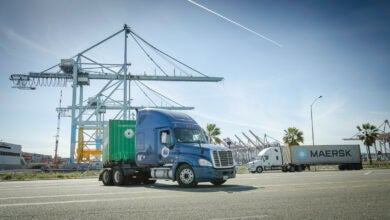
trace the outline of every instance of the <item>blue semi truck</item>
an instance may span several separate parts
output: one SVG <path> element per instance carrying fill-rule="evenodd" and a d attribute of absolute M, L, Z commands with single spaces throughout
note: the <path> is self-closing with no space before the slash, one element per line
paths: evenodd
<path fill-rule="evenodd" d="M 232 151 L 222 146 L 208 144 L 200 126 L 189 116 L 183 113 L 165 110 L 151 109 L 139 110 L 136 121 L 126 120 L 111 120 L 106 128 L 104 133 L 103 156 L 103 168 L 98 178 L 106 185 L 143 184 L 153 184 L 158 179 L 177 181 L 180 186 L 185 187 L 194 187 L 200 182 L 210 182 L 215 185 L 220 185 L 226 182 L 230 178 L 235 178 L 236 175 Z"/>

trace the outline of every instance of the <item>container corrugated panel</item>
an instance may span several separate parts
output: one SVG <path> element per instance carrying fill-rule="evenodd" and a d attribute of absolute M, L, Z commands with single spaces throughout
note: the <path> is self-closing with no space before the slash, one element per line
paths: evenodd
<path fill-rule="evenodd" d="M 136 121 L 132 120 L 110 120 L 109 125 L 105 128 L 104 132 L 103 155 L 103 163 L 124 161 L 125 162 L 135 162 L 135 133 Z"/>
<path fill-rule="evenodd" d="M 358 145 L 315 145 L 314 147 L 309 145 L 304 146 L 291 146 L 291 154 L 292 162 L 298 164 L 329 164 L 352 163 L 360 163 L 361 159 L 360 146 Z"/>

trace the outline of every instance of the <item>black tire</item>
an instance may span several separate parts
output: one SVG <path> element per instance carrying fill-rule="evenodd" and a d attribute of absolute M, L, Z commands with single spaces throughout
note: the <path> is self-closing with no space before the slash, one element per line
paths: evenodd
<path fill-rule="evenodd" d="M 286 166 L 283 166 L 282 168 L 282 172 L 287 172 L 288 170 Z"/>
<path fill-rule="evenodd" d="M 295 166 L 296 173 L 297 172 L 302 172 L 303 171 L 303 167 L 300 165 L 299 165 Z"/>
<path fill-rule="evenodd" d="M 358 163 L 356 165 L 355 163 L 354 169 L 357 170 L 361 170 L 362 169 L 362 165 Z"/>
<path fill-rule="evenodd" d="M 354 164 L 347 164 L 347 169 L 350 170 L 354 170 Z"/>
<path fill-rule="evenodd" d="M 289 170 L 288 168 L 289 172 L 295 172 L 295 166 L 289 166 Z"/>
<path fill-rule="evenodd" d="M 225 180 L 220 180 L 216 181 L 211 181 L 211 183 L 215 186 L 219 186 L 225 183 L 227 181 Z"/>
<path fill-rule="evenodd" d="M 125 181 L 124 173 L 123 173 L 122 169 L 118 168 L 117 168 L 113 170 L 112 180 L 114 185 L 119 186 L 124 185 Z"/>
<path fill-rule="evenodd" d="M 196 179 L 195 178 L 195 174 L 191 166 L 190 166 L 186 164 L 182 164 L 178 169 L 175 176 L 176 178 L 176 179 L 181 187 L 193 187 L 197 185 Z"/>
<path fill-rule="evenodd" d="M 345 165 L 344 164 L 340 164 L 339 167 L 340 172 L 341 171 L 345 170 Z"/>
<path fill-rule="evenodd" d="M 103 170 L 102 177 L 102 181 L 105 186 L 109 186 L 113 185 L 112 171 L 107 169 L 104 172 Z"/>
<path fill-rule="evenodd" d="M 262 173 L 263 172 L 263 168 L 260 166 L 256 168 L 256 172 L 258 173 Z"/>

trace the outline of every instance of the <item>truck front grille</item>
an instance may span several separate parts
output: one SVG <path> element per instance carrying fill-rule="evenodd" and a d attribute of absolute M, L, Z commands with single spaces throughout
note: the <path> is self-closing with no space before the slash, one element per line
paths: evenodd
<path fill-rule="evenodd" d="M 232 151 L 212 151 L 213 164 L 215 168 L 221 168 L 232 167 L 234 164 L 233 158 Z"/>

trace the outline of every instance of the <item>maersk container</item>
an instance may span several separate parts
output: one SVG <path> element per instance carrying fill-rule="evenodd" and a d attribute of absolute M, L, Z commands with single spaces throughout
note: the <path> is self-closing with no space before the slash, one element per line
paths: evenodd
<path fill-rule="evenodd" d="M 282 147 L 283 162 L 286 163 L 300 164 L 317 165 L 348 164 L 361 163 L 361 154 L 359 145 L 315 145 L 314 147 L 311 145 L 302 145 L 300 146 Z"/>
<path fill-rule="evenodd" d="M 103 164 L 105 165 L 115 163 L 133 163 L 135 160 L 135 134 L 136 120 L 110 120 L 104 131 L 103 156 Z"/>
<path fill-rule="evenodd" d="M 310 166 L 311 165 L 339 165 L 339 170 L 357 170 L 362 169 L 362 165 L 360 149 L 359 145 L 306 145 L 302 146 L 293 146 L 271 147 L 263 149 L 255 160 L 248 163 L 248 170 L 253 173 L 257 172 L 260 173 L 264 170 L 282 169 L 282 171 L 287 172 L 301 171 Z"/>

